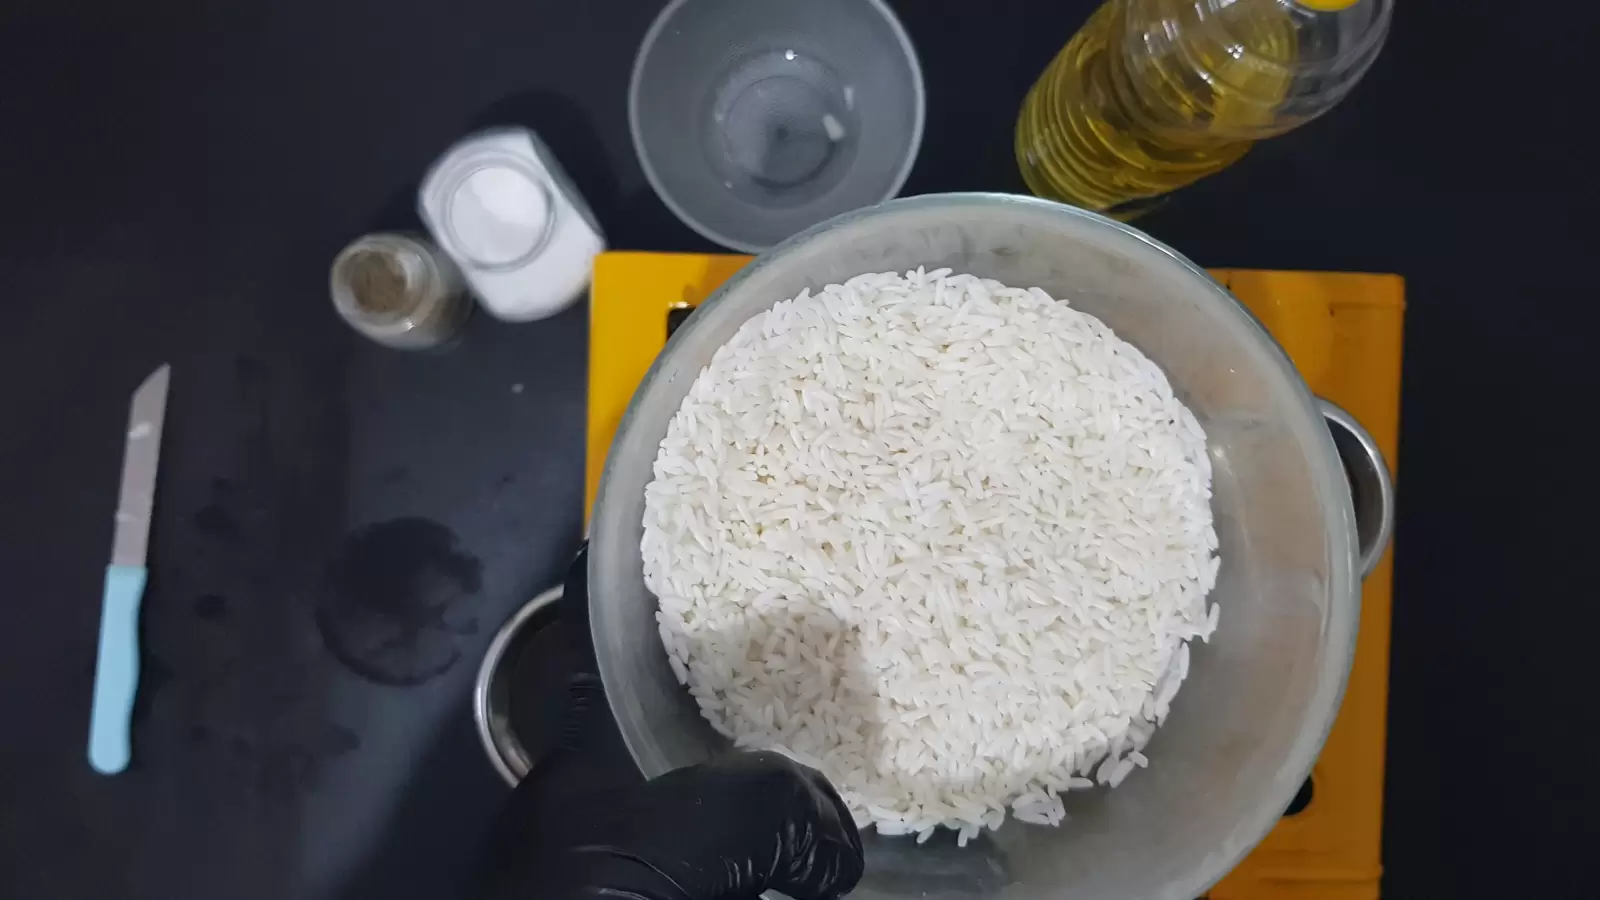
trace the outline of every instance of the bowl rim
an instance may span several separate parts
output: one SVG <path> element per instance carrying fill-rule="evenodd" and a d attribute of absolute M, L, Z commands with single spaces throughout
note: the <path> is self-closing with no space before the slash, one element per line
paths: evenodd
<path fill-rule="evenodd" d="M 719 245 L 750 254 L 755 254 L 777 245 L 756 243 L 735 238 L 720 233 L 698 220 L 666 190 L 649 156 L 641 133 L 639 97 L 643 81 L 643 66 L 649 52 L 671 19 L 689 0 L 671 0 L 654 19 L 636 51 L 629 80 L 627 109 L 630 138 L 638 161 L 653 192 L 681 222 L 701 236 Z M 863 0 L 877 11 L 895 35 L 910 69 L 912 80 L 914 108 L 911 134 L 906 153 L 899 170 L 886 186 L 882 196 L 860 204 L 865 207 L 896 198 L 907 180 L 919 154 L 925 126 L 926 108 L 926 93 L 923 73 L 915 46 L 899 19 L 883 0 Z M 851 210 L 843 210 L 834 215 L 847 214 Z M 805 231 L 821 222 L 800 229 Z M 832 216 L 819 221 L 830 221 Z"/>
<path fill-rule="evenodd" d="M 534 762 L 529 759 L 519 737 L 510 729 L 507 711 L 494 708 L 492 701 L 492 689 L 511 645 L 522 633 L 524 627 L 535 615 L 561 598 L 564 592 L 564 585 L 557 585 L 542 592 L 513 612 L 497 630 L 486 651 L 477 671 L 472 695 L 473 715 L 480 742 L 490 762 L 503 781 L 515 789 Z"/>

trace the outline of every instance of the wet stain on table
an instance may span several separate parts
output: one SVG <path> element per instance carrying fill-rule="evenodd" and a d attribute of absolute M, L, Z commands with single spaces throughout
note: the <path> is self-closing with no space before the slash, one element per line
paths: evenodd
<path fill-rule="evenodd" d="M 226 619 L 228 612 L 228 606 L 226 598 L 221 595 L 213 593 L 199 595 L 193 602 L 193 612 L 196 617 L 205 621 L 216 622 Z"/>
<path fill-rule="evenodd" d="M 460 637 L 475 633 L 478 625 L 467 608 L 481 589 L 481 562 L 460 547 L 456 534 L 434 520 L 410 517 L 371 524 L 348 535 L 321 580 L 315 615 L 317 627 L 329 652 L 349 669 L 376 683 L 400 686 L 420 685 L 442 674 L 458 663 L 462 655 L 457 645 Z"/>
<path fill-rule="evenodd" d="M 217 503 L 208 503 L 196 512 L 193 519 L 194 524 L 201 533 L 207 536 L 229 544 L 238 544 L 244 541 L 243 529 L 235 517 L 225 508 Z"/>

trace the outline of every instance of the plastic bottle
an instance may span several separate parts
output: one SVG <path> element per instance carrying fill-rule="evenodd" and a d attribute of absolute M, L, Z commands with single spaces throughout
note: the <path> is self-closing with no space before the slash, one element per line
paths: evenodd
<path fill-rule="evenodd" d="M 1233 164 L 1258 140 L 1285 132 L 1321 114 L 1341 100 L 1374 60 L 1387 34 L 1392 0 L 1108 0 L 1069 42 L 1028 93 L 1016 129 L 1016 154 L 1025 180 L 1033 193 L 1122 217 L 1138 214 L 1155 198 Z"/>

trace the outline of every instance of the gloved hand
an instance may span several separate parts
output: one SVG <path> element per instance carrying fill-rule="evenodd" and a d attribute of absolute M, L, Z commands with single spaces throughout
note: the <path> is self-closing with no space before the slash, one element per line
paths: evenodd
<path fill-rule="evenodd" d="M 737 753 L 640 783 L 636 774 L 598 773 L 596 746 L 616 737 L 587 646 L 574 646 L 568 703 L 560 745 L 519 784 L 497 826 L 488 895 L 499 900 L 752 900 L 771 888 L 798 900 L 833 900 L 853 888 L 864 871 L 861 839 L 848 810 L 822 775 L 777 753 Z M 563 616 L 575 636 L 587 636 L 586 617 L 573 600 L 586 597 L 586 556 L 581 553 L 567 582 Z"/>
<path fill-rule="evenodd" d="M 501 870 L 492 896 L 508 900 L 756 900 L 765 889 L 776 889 L 798 900 L 833 900 L 853 888 L 863 872 L 859 832 L 834 791 L 819 774 L 776 753 L 735 753 L 715 761 L 674 771 L 644 784 L 570 798 L 567 802 L 526 810 L 516 842 L 523 857 Z"/>

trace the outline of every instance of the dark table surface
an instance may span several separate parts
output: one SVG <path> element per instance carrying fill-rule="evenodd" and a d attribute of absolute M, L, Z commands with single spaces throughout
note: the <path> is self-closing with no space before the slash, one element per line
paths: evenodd
<path fill-rule="evenodd" d="M 478 317 L 464 345 L 445 355 L 400 355 L 361 341 L 334 318 L 324 287 L 329 259 L 346 240 L 375 227 L 408 224 L 416 179 L 435 154 L 474 126 L 516 121 L 537 127 L 570 169 L 618 248 L 710 250 L 651 195 L 626 134 L 625 93 L 631 56 L 658 2 L 253 0 L 69 4 L 14 0 L 0 12 L 0 310 L 0 677 L 0 897 L 422 898 L 450 894 L 504 793 L 477 748 L 466 701 L 474 667 L 497 622 L 557 579 L 581 533 L 586 309 L 516 328 Z M 1583 618 L 1595 595 L 1582 513 L 1595 486 L 1568 468 L 1590 448 L 1557 401 L 1592 386 L 1593 268 L 1577 239 L 1597 198 L 1584 108 L 1570 106 L 1595 28 L 1503 4 L 1480 16 L 1457 4 L 1401 0 L 1388 49 L 1343 107 L 1178 197 L 1140 225 L 1206 265 L 1402 272 L 1409 292 L 1385 846 L 1388 897 L 1580 895 L 1555 849 L 1579 829 L 1586 781 L 1576 765 L 1537 766 L 1540 748 L 1576 749 L 1588 707 L 1564 696 L 1585 671 Z M 922 56 L 929 98 L 926 138 L 906 192 L 1019 188 L 1010 133 L 1020 96 L 1093 2 L 903 2 L 896 4 Z M 129 392 L 162 361 L 174 368 L 144 614 L 145 665 L 131 770 L 116 779 L 92 775 L 83 755 L 100 593 Z"/>

